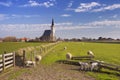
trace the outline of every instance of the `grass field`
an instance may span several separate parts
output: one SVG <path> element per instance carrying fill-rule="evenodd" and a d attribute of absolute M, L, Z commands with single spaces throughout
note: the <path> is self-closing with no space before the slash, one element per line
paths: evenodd
<path fill-rule="evenodd" d="M 17 50 L 21 48 L 29 47 L 34 46 L 40 46 L 41 44 L 45 44 L 43 43 L 38 43 L 40 42 L 36 43 L 38 42 L 34 43 L 28 42 L 27 43 L 23 42 L 2 42 L 4 43 L 0 43 L 0 54 L 3 54 L 5 50 L 7 52 L 12 52 Z"/>
<path fill-rule="evenodd" d="M 102 43 L 95 43 L 79 42 L 64 42 L 60 44 L 58 44 L 58 45 L 55 49 L 50 52 L 49 53 L 49 54 L 44 57 L 42 61 L 43 64 L 51 64 L 58 60 L 64 60 L 65 58 L 66 53 L 69 52 L 74 56 L 78 56 L 87 55 L 87 51 L 89 50 L 93 51 L 93 52 L 95 55 L 95 59 L 104 61 L 108 63 L 120 65 L 120 44 Z M 90 75 L 94 77 L 98 80 L 120 80 L 120 77 L 117 75 L 115 75 L 119 72 L 109 71 L 111 70 L 105 70 L 103 69 L 102 71 L 110 72 L 109 74 L 103 73 L 97 73 L 96 71 L 95 75 L 93 72 L 86 72 Z M 67 48 L 67 50 L 62 49 L 66 46 Z"/>
<path fill-rule="evenodd" d="M 67 52 L 69 52 L 74 56 L 82 56 L 87 55 L 87 51 L 89 50 L 93 51 L 94 55 L 95 53 L 95 58 L 96 60 L 100 60 L 104 61 L 108 63 L 120 65 L 120 44 L 112 43 L 97 43 L 81 42 L 61 42 L 63 43 L 59 43 L 54 49 L 47 53 L 46 57 L 45 55 L 41 62 L 43 64 L 50 65 L 54 63 L 58 60 L 64 60 L 66 59 L 65 56 Z M 120 72 L 110 71 L 111 70 L 102 69 L 103 72 L 99 73 L 100 72 L 87 72 L 85 73 L 96 78 L 96 80 L 120 80 L 120 77 L 117 75 L 115 74 L 120 74 Z M 38 46 L 44 43 L 14 43 L 10 42 L 12 43 L 0 43 L 0 53 L 1 55 L 4 51 L 11 52 L 17 50 L 20 48 L 22 48 L 30 46 Z M 67 48 L 67 50 L 64 50 L 65 45 Z M 106 72 L 110 72 L 109 74 L 107 73 L 103 73 Z"/>

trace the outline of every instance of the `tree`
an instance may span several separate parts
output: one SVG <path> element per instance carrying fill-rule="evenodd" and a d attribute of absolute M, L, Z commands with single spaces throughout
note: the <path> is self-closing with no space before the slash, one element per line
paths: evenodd
<path fill-rule="evenodd" d="M 17 41 L 16 37 L 12 36 L 8 36 L 4 38 L 3 41 L 6 42 L 17 42 Z"/>
<path fill-rule="evenodd" d="M 99 36 L 98 40 L 102 40 L 104 38 L 100 37 Z"/>

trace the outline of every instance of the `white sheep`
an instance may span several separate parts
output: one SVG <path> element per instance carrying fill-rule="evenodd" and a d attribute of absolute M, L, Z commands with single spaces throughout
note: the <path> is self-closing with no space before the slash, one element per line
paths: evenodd
<path fill-rule="evenodd" d="M 86 70 L 84 71 L 89 70 L 89 64 L 85 62 L 79 62 L 80 66 L 80 70 Z"/>
<path fill-rule="evenodd" d="M 68 48 L 65 46 L 64 49 L 65 50 Z"/>
<path fill-rule="evenodd" d="M 94 53 L 93 52 L 89 50 L 87 53 L 88 55 L 93 56 L 94 56 Z"/>
<path fill-rule="evenodd" d="M 71 53 L 67 53 L 66 55 L 66 59 L 69 60 L 71 60 L 72 56 L 72 54 Z"/>
<path fill-rule="evenodd" d="M 91 62 L 91 65 L 90 70 L 92 71 L 96 69 L 96 67 L 98 71 L 99 63 L 97 62 Z"/>
<path fill-rule="evenodd" d="M 36 55 L 35 58 L 36 63 L 37 63 L 42 60 L 42 56 L 38 55 Z"/>
<path fill-rule="evenodd" d="M 25 64 L 28 68 L 30 66 L 34 66 L 35 67 L 36 66 L 36 62 L 34 61 L 25 61 Z"/>

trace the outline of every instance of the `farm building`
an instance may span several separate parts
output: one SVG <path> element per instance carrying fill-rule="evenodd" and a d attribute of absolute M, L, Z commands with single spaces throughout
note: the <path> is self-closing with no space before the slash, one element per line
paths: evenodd
<path fill-rule="evenodd" d="M 23 42 L 27 42 L 28 40 L 28 38 L 24 37 L 25 38 L 21 38 L 20 41 Z"/>
<path fill-rule="evenodd" d="M 41 41 L 56 41 L 55 33 L 54 20 L 55 19 L 52 19 L 51 30 L 45 30 L 43 34 L 40 38 Z"/>

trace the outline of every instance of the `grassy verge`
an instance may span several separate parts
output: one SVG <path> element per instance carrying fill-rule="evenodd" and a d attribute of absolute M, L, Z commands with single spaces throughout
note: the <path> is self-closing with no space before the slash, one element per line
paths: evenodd
<path fill-rule="evenodd" d="M 94 51 L 93 52 L 95 55 L 95 59 L 98 60 L 102 60 L 109 63 L 114 64 L 120 65 L 120 57 L 119 59 L 120 53 L 119 55 L 120 51 L 120 48 L 119 50 L 120 45 L 119 44 L 103 43 L 94 43 L 78 42 L 64 42 L 60 44 L 58 44 L 58 46 L 43 58 L 42 63 L 45 64 L 49 65 L 52 64 L 58 60 L 64 60 L 65 58 L 66 53 L 69 52 L 74 56 L 79 56 L 88 55 L 86 54 L 88 50 Z M 89 76 L 90 75 L 94 77 L 98 80 L 120 80 L 120 78 L 117 74 L 117 73 L 120 74 L 119 72 L 117 72 L 109 70 L 102 70 L 102 72 L 101 73 L 97 72 L 87 72 Z M 67 50 L 64 50 L 65 45 L 67 48 Z M 110 73 L 107 73 L 108 72 Z"/>

